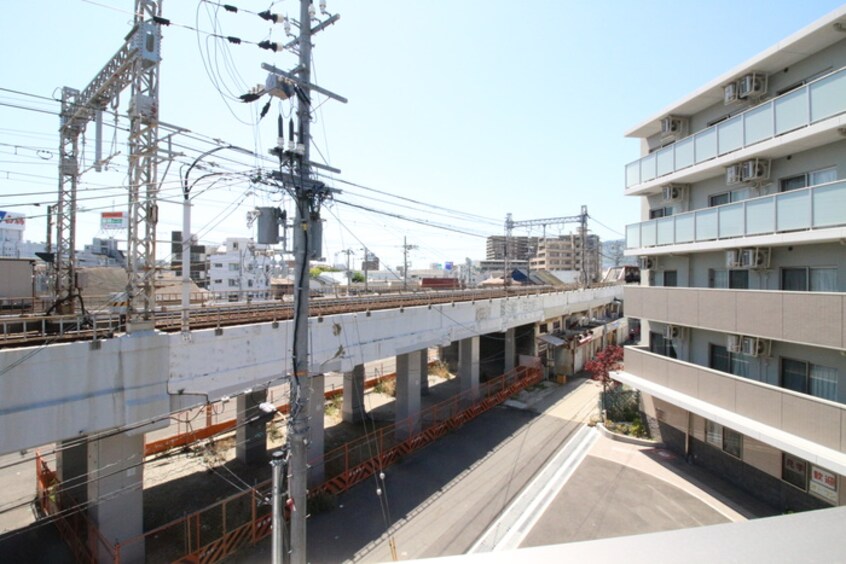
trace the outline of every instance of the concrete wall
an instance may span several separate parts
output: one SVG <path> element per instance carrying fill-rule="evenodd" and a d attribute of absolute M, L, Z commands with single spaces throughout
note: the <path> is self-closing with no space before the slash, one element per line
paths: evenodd
<path fill-rule="evenodd" d="M 31 260 L 15 259 L 0 259 L 0 298 L 33 298 L 33 264 Z"/>
<path fill-rule="evenodd" d="M 139 424 L 181 409 L 281 381 L 290 371 L 291 322 L 278 322 L 192 332 L 190 341 L 177 334 L 138 334 L 101 341 L 97 348 L 87 342 L 0 350 L 0 425 L 5 430 L 0 436 L 0 454 L 106 430 Z M 518 326 L 532 325 L 537 321 L 602 305 L 622 296 L 622 286 L 577 291 L 410 308 L 312 318 L 309 323 L 311 372 L 351 371 L 355 365 Z M 518 352 L 525 355 L 522 341 L 518 341 Z"/>

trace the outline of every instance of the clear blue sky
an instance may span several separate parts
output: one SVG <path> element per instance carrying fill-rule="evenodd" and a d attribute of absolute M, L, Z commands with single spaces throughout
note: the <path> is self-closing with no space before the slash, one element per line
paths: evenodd
<path fill-rule="evenodd" d="M 832 0 L 661 1 L 563 1 L 329 0 L 328 10 L 342 14 L 341 22 L 315 37 L 314 59 L 317 83 L 349 98 L 349 105 L 328 101 L 316 111 L 315 145 L 342 172 L 341 179 L 427 204 L 421 205 L 341 184 L 341 200 L 427 222 L 450 226 L 464 233 L 445 231 L 336 203 L 326 210 L 325 256 L 331 263 L 339 250 L 367 245 L 391 267 L 401 264 L 402 237 L 420 247 L 410 255 L 414 266 L 484 257 L 484 236 L 501 233 L 506 212 L 517 220 L 576 215 L 583 203 L 595 219 L 589 226 L 604 239 L 619 238 L 626 224 L 639 221 L 639 201 L 623 196 L 623 166 L 638 157 L 639 141 L 623 138 L 624 131 L 717 76 L 833 10 L 841 3 Z M 48 0 L 38 3 L 5 1 L 0 29 L 0 87 L 51 97 L 62 85 L 82 89 L 117 50 L 130 26 L 132 0 Z M 164 29 L 160 116 L 163 121 L 264 153 L 274 142 L 277 111 L 290 112 L 288 103 L 276 104 L 259 127 L 252 125 L 261 102 L 248 107 L 229 101 L 230 110 L 204 68 L 203 56 L 218 86 L 238 94 L 263 79 L 262 61 L 291 68 L 295 57 L 246 45 L 229 47 L 194 31 L 174 26 Z M 58 117 L 0 105 L 0 209 L 28 214 L 26 239 L 44 240 L 44 206 L 19 205 L 56 200 Z M 278 203 L 280 196 L 253 192 L 245 183 L 215 186 L 197 196 L 193 224 L 204 242 L 221 242 L 226 236 L 252 236 L 245 219 L 248 209 Z M 164 15 L 177 23 L 253 41 L 282 39 L 282 30 L 248 13 L 214 13 L 214 5 L 187 0 L 164 0 Z M 126 208 L 125 190 L 80 192 L 81 206 L 78 248 L 98 234 L 99 211 L 104 207 Z M 177 137 L 182 153 L 164 178 L 163 197 L 178 199 L 178 167 L 213 146 L 195 138 Z M 85 174 L 85 188 L 125 183 L 126 157 L 125 137 L 117 136 L 114 172 Z M 180 206 L 162 201 L 159 240 L 181 226 Z M 55 111 L 56 103 L 0 91 L 0 102 Z M 211 165 L 244 169 L 261 163 L 242 155 L 231 154 L 243 167 L 211 157 Z M 244 10 L 263 11 L 270 1 L 226 0 Z M 272 10 L 296 16 L 298 1 L 275 1 Z M 86 141 L 86 163 L 93 157 L 93 126 Z M 161 242 L 159 255 L 165 257 L 170 247 Z M 124 113 L 130 93 L 120 97 Z M 113 143 L 112 128 L 106 128 L 107 142 Z"/>

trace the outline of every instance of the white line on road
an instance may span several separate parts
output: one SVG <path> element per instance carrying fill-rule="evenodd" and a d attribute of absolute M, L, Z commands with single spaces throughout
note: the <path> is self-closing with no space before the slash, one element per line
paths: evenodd
<path fill-rule="evenodd" d="M 475 553 L 516 549 L 543 514 L 583 460 L 599 435 L 593 428 L 584 425 L 553 457 L 549 463 L 542 469 L 470 549 L 467 553 Z"/>

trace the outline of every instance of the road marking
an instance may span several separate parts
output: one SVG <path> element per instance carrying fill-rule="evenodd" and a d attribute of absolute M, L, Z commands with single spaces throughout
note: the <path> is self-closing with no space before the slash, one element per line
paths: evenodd
<path fill-rule="evenodd" d="M 599 436 L 595 429 L 583 425 L 568 442 L 564 444 L 545 467 L 540 471 L 470 549 L 467 553 L 476 553 L 516 549 L 531 530 L 581 463 Z"/>

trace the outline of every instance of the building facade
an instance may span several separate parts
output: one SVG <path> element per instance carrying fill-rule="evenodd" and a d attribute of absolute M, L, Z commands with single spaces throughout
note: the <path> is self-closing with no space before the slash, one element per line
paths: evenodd
<path fill-rule="evenodd" d="M 511 236 L 508 245 L 508 259 L 511 261 L 528 261 L 530 257 L 538 250 L 539 237 L 517 236 Z M 503 234 L 498 236 L 489 236 L 486 241 L 486 261 L 503 261 L 506 257 L 506 238 Z"/>
<path fill-rule="evenodd" d="M 590 234 L 586 235 L 583 240 L 580 234 L 571 234 L 554 238 L 542 238 L 538 240 L 536 253 L 529 259 L 529 265 L 532 270 L 561 271 L 572 271 L 585 272 L 587 276 L 584 282 L 592 282 L 598 280 L 601 273 L 600 245 L 599 236 Z"/>
<path fill-rule="evenodd" d="M 624 288 L 626 315 L 642 320 L 641 343 L 626 348 L 625 367 L 617 379 L 642 391 L 645 412 L 668 445 L 783 510 L 800 510 L 846 504 L 846 177 L 846 9 L 842 7 L 634 127 L 627 135 L 641 140 L 642 157 L 625 167 L 626 195 L 642 199 L 642 221 L 626 227 L 626 255 L 638 257 L 643 274 L 640 285 Z"/>
<path fill-rule="evenodd" d="M 227 238 L 223 246 L 216 252 L 209 255 L 209 289 L 215 297 L 225 301 L 244 301 L 256 299 L 271 299 L 271 277 L 274 273 L 273 254 L 265 245 L 256 244 L 251 238 Z"/>

